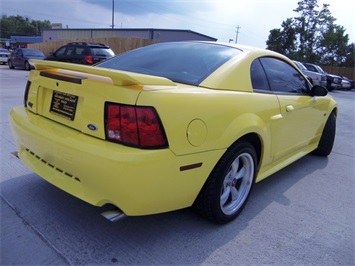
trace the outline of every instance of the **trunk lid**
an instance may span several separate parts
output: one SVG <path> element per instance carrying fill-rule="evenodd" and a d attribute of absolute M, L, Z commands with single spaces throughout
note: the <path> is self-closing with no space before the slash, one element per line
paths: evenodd
<path fill-rule="evenodd" d="M 60 62 L 37 60 L 31 60 L 31 64 L 35 65 L 35 70 L 32 70 L 28 79 L 26 105 L 29 110 L 37 114 L 89 135 L 99 138 L 105 139 L 104 117 L 105 103 L 112 102 L 130 105 L 135 105 L 141 91 L 147 89 L 152 90 L 152 88 L 161 89 L 175 87 L 175 83 L 165 78 L 128 72 L 114 70 L 82 65 L 78 65 Z"/>

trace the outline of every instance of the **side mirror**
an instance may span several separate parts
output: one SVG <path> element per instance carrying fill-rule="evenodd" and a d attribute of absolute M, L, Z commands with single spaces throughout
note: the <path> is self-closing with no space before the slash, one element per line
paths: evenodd
<path fill-rule="evenodd" d="M 328 94 L 328 90 L 324 87 L 322 86 L 316 85 L 312 87 L 310 92 L 311 96 L 326 96 Z"/>

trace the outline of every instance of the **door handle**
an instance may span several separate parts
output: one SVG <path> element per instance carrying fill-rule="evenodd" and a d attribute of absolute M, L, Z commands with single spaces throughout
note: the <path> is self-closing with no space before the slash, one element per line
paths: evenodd
<path fill-rule="evenodd" d="M 286 108 L 287 113 L 288 112 L 296 110 L 295 109 L 293 105 L 287 105 Z"/>

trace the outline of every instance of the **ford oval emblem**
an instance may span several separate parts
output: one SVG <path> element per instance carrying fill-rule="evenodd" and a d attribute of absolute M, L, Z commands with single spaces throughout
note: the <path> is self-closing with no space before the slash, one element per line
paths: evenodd
<path fill-rule="evenodd" d="M 97 130 L 97 126 L 96 126 L 93 124 L 89 124 L 87 125 L 88 129 L 89 129 L 93 131 L 96 131 Z"/>

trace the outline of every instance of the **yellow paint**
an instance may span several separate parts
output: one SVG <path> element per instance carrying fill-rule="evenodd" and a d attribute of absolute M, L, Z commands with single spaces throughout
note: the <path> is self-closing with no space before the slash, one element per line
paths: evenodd
<path fill-rule="evenodd" d="M 253 134 L 259 138 L 262 145 L 257 181 L 261 180 L 310 152 L 316 148 L 327 118 L 337 104 L 330 97 L 292 96 L 253 92 L 250 80 L 250 63 L 259 56 L 274 56 L 293 64 L 287 59 L 275 53 L 251 49 L 244 52 L 242 56 L 228 62 L 217 70 L 197 87 L 175 83 L 165 78 L 79 65 L 47 61 L 32 61 L 36 68 L 29 74 L 29 79 L 32 83 L 27 101 L 33 106 L 26 108 L 20 105 L 11 111 L 10 120 L 21 160 L 36 173 L 49 182 L 75 196 L 91 204 L 99 206 L 109 203 L 116 205 L 127 215 L 142 215 L 164 212 L 191 206 L 209 175 L 218 161 L 232 144 L 247 134 Z M 133 105 L 152 106 L 157 110 L 168 138 L 169 149 L 143 150 L 105 141 L 104 122 L 104 102 L 116 102 Z M 49 111 L 54 90 L 78 96 L 75 118 L 72 122 Z M 40 76 L 41 71 L 82 78 L 82 85 L 48 78 Z M 180 167 L 202 163 L 203 166 L 180 172 Z M 88 124 L 95 125 L 95 130 L 89 129 Z"/>

